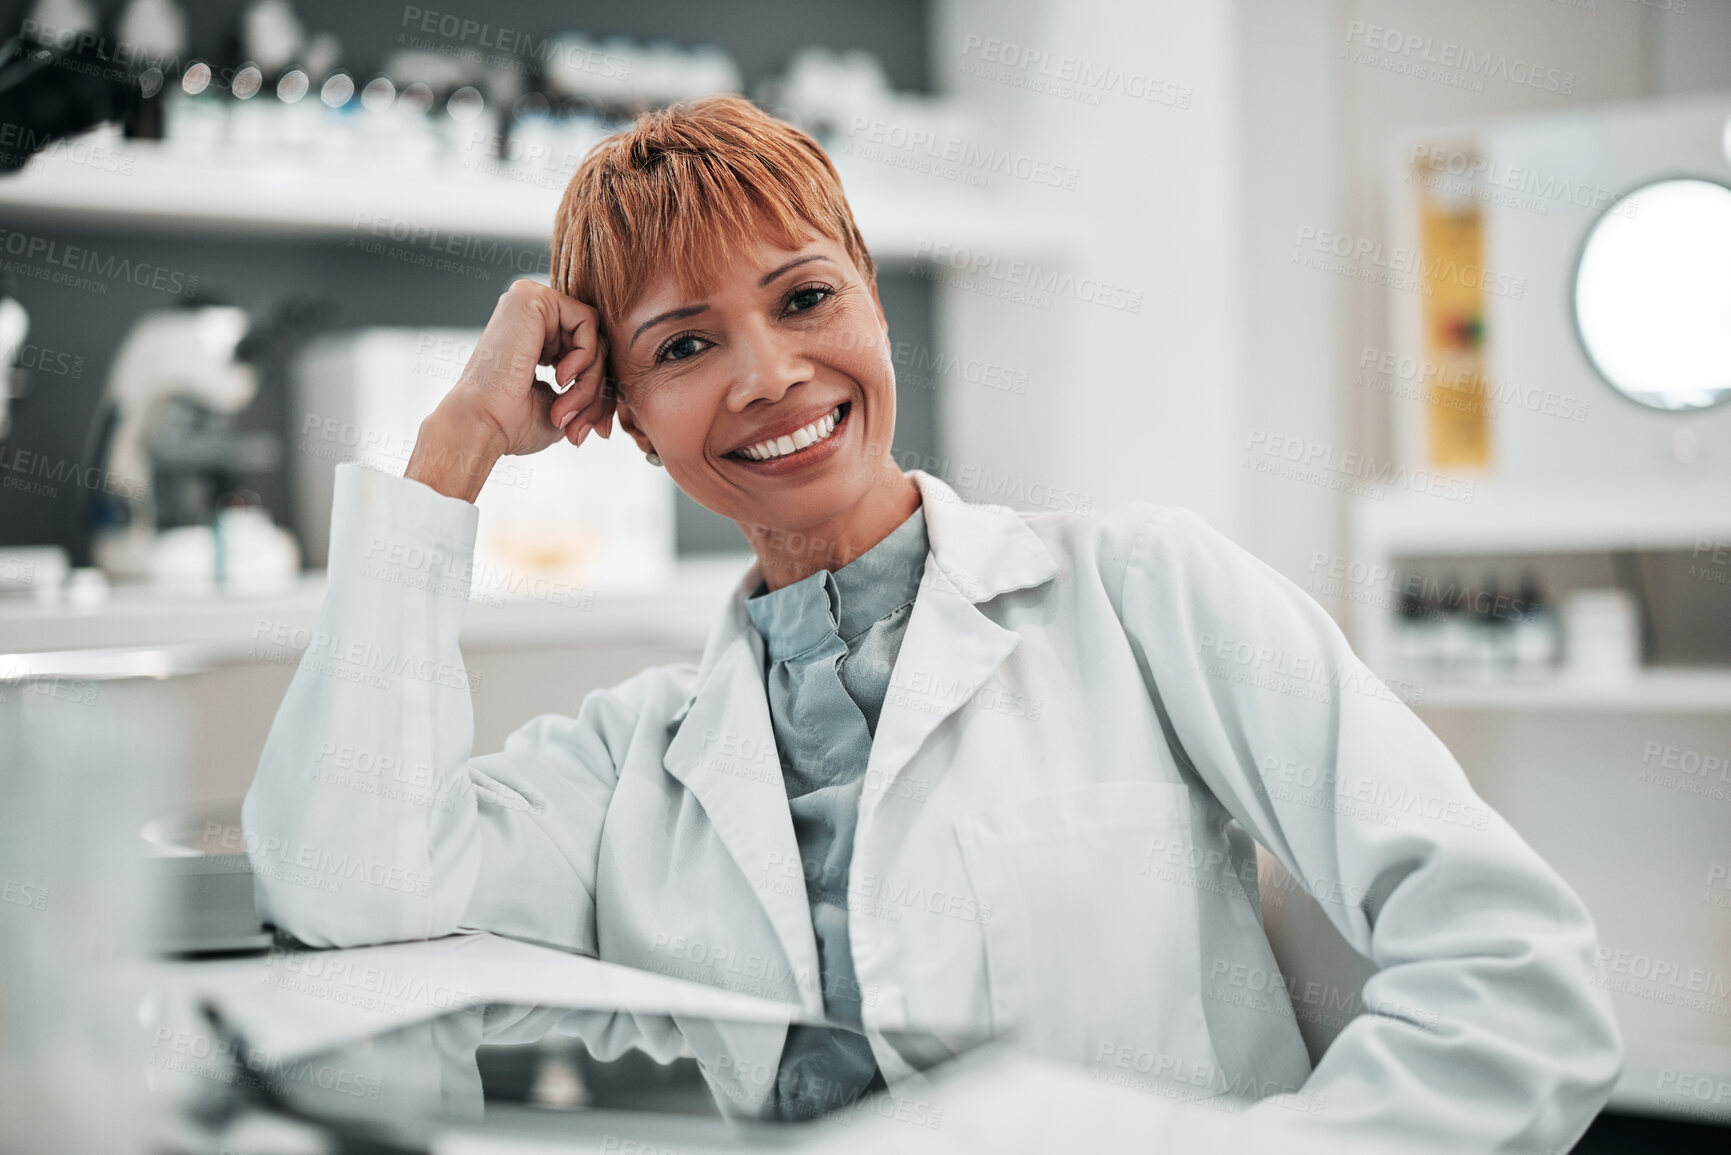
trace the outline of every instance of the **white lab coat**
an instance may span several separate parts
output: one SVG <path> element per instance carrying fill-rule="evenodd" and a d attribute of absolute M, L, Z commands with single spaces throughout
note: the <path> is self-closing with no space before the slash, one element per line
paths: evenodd
<path fill-rule="evenodd" d="M 1471 789 L 1450 751 L 1354 656 L 1333 620 L 1298 587 L 1183 509 L 1131 502 L 1083 514 L 1030 514 L 962 500 L 938 478 L 917 470 L 931 551 L 869 756 L 850 873 L 850 933 L 866 1028 L 891 1081 L 923 1062 L 894 1041 L 903 1028 L 979 1033 L 1013 1028 L 1038 1054 L 1080 1065 L 1096 1078 L 1169 1096 L 1250 1099 L 1292 1127 L 1341 1122 L 1454 1140 L 1473 1149 L 1566 1150 L 1605 1101 L 1621 1067 L 1621 1044 L 1606 994 L 1590 983 L 1597 933 L 1580 899 Z M 473 756 L 471 703 L 458 644 L 478 512 L 417 483 L 345 464 L 336 485 L 327 595 L 312 642 L 274 723 L 242 815 L 262 916 L 314 945 L 344 946 L 487 929 L 822 1010 L 819 959 L 766 700 L 763 645 L 742 604 L 760 577 L 754 564 L 713 627 L 700 662 L 653 668 L 583 699 L 574 715 L 533 718 L 496 753 Z M 1355 1017 L 1312 1070 L 1292 1010 L 1331 999 L 1284 986 L 1261 925 L 1253 838 L 1273 853 L 1322 906 L 1347 941 L 1379 965 Z M 773 1075 L 781 1037 L 774 1031 L 754 1063 Z"/>

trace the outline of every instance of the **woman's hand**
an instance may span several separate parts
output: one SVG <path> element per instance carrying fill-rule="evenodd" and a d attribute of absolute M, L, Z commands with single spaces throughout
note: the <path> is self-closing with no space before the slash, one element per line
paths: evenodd
<path fill-rule="evenodd" d="M 600 428 L 604 437 L 611 433 L 615 397 L 604 385 L 605 344 L 596 310 L 533 280 L 516 280 L 501 297 L 457 383 L 422 425 L 404 477 L 422 482 L 446 495 L 473 502 L 499 456 L 536 453 L 562 437 L 577 446 L 591 429 Z M 560 394 L 534 376 L 538 365 L 553 365 L 555 379 L 568 389 Z"/>

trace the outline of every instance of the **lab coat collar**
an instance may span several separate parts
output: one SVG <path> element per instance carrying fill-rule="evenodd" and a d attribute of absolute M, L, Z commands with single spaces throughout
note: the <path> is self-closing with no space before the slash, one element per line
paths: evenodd
<path fill-rule="evenodd" d="M 1051 552 L 1015 511 L 1003 505 L 965 502 L 949 484 L 921 469 L 905 471 L 920 490 L 929 544 L 928 566 L 940 570 L 950 587 L 970 603 L 982 602 L 1003 593 L 1043 583 L 1055 575 L 1058 566 Z M 756 643 L 761 664 L 761 639 L 744 604 L 762 581 L 761 564 L 755 561 L 732 590 L 729 602 L 708 635 L 692 696 L 674 716 L 673 723 L 680 723 L 708 681 L 723 655 L 744 635 Z M 932 584 L 935 575 L 928 572 L 925 583 Z"/>

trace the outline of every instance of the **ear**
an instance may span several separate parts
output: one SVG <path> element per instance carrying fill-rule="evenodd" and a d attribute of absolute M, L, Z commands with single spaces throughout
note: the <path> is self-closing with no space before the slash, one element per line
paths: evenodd
<path fill-rule="evenodd" d="M 624 430 L 634 441 L 642 452 L 649 453 L 653 447 L 651 442 L 641 428 L 634 413 L 622 394 L 615 403 L 615 423 L 618 428 Z"/>

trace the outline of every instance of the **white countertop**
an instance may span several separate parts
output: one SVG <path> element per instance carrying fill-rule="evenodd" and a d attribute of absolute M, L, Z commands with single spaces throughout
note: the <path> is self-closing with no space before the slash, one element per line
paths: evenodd
<path fill-rule="evenodd" d="M 325 575 L 306 573 L 292 589 L 272 596 L 170 596 L 142 587 L 116 586 L 102 605 L 89 608 L 36 605 L 27 594 L 0 596 L 0 656 L 100 649 L 195 646 L 214 651 L 243 650 L 269 628 L 308 629 L 314 624 L 325 594 Z M 525 598 L 474 600 L 465 614 L 462 643 L 477 650 L 562 647 L 601 644 L 634 643 L 700 649 L 715 618 L 752 559 L 748 553 L 702 555 L 680 562 L 671 581 L 660 587 L 628 592 L 600 592 L 575 604 Z"/>

